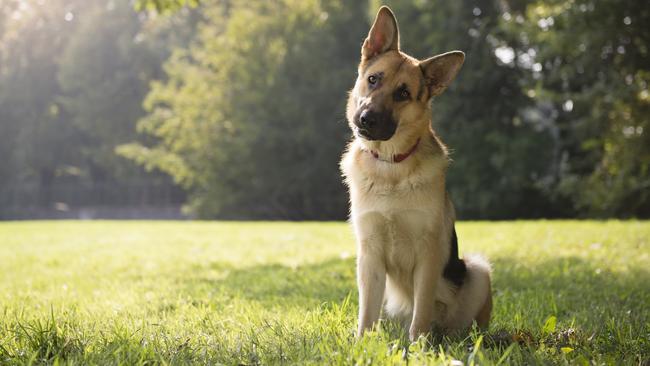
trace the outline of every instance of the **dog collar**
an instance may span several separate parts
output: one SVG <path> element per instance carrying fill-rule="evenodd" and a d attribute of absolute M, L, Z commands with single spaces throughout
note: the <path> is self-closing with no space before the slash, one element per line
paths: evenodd
<path fill-rule="evenodd" d="M 382 161 L 394 163 L 398 163 L 403 161 L 409 157 L 416 149 L 419 144 L 420 140 L 418 137 L 418 139 L 408 152 L 402 154 L 394 155 L 393 154 L 392 161 L 383 160 L 379 158 L 379 156 L 378 152 L 371 150 L 370 152 L 375 159 Z"/>

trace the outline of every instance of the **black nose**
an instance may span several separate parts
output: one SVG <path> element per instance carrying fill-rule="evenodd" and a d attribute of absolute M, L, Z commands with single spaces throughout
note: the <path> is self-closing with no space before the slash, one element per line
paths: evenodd
<path fill-rule="evenodd" d="M 369 110 L 365 110 L 360 114 L 359 119 L 360 128 L 361 127 L 367 129 L 371 128 L 375 126 L 377 121 L 376 114 L 372 112 Z"/>

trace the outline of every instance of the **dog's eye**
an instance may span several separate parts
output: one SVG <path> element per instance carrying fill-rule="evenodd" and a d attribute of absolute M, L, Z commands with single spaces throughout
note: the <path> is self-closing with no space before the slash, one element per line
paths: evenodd
<path fill-rule="evenodd" d="M 410 93 L 405 85 L 402 85 L 401 87 L 396 90 L 395 91 L 393 95 L 394 100 L 397 101 L 404 101 L 409 100 L 411 96 Z"/>
<path fill-rule="evenodd" d="M 371 75 L 368 77 L 368 81 L 370 85 L 375 85 L 377 83 L 378 79 L 379 78 L 375 75 Z"/>

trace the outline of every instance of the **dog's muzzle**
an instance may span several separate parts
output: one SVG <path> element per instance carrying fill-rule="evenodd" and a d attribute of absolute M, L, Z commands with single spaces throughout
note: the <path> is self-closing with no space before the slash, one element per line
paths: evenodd
<path fill-rule="evenodd" d="M 391 113 L 387 111 L 379 112 L 368 109 L 358 111 L 354 121 L 358 133 L 361 137 L 367 140 L 376 140 L 385 141 L 390 139 L 394 134 L 397 128 L 397 124 L 392 117 Z"/>

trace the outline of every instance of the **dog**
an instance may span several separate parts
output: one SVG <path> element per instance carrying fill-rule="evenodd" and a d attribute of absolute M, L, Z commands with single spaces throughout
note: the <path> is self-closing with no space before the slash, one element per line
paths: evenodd
<path fill-rule="evenodd" d="M 357 279 L 359 294 L 359 319 L 357 336 L 374 327 L 379 319 L 383 303 L 387 315 L 401 322 L 408 331 L 410 341 L 429 333 L 434 327 L 448 333 L 469 328 L 475 321 L 482 329 L 488 326 L 492 308 L 491 283 L 491 266 L 481 255 L 472 255 L 459 259 L 455 221 L 455 210 L 445 188 L 445 176 L 449 163 L 448 151 L 431 127 L 431 99 L 442 93 L 455 77 L 464 62 L 464 53 L 459 51 L 448 52 L 423 60 L 416 59 L 400 51 L 398 24 L 392 11 L 384 6 L 378 12 L 367 37 L 363 43 L 356 82 L 349 95 L 345 114 L 354 136 L 342 157 L 340 165 L 350 196 L 350 219 L 355 233 L 357 246 Z"/>

